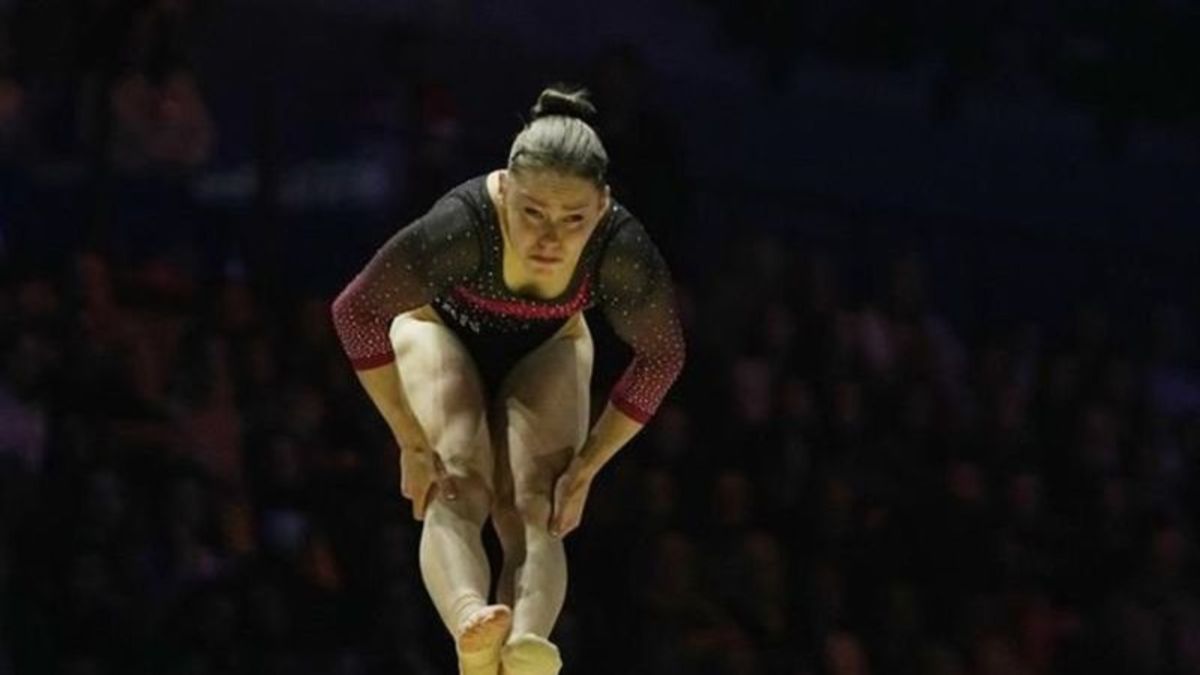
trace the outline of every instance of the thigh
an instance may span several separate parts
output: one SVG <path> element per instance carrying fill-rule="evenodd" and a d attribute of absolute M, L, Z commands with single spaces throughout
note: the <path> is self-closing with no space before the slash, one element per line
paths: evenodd
<path fill-rule="evenodd" d="M 573 316 L 555 335 L 519 361 L 501 385 L 493 414 L 498 418 L 493 438 L 501 456 L 497 464 L 497 491 L 499 496 L 511 498 L 510 504 L 519 505 L 522 497 L 551 496 L 554 481 L 567 466 L 586 438 L 590 419 L 590 383 L 593 359 L 592 338 L 582 314 Z"/>
<path fill-rule="evenodd" d="M 476 476 L 491 490 L 494 464 L 487 424 L 487 408 L 483 386 L 473 359 L 459 338 L 426 306 L 398 316 L 391 325 L 390 336 L 406 396 L 428 440 L 451 474 L 459 477 Z"/>

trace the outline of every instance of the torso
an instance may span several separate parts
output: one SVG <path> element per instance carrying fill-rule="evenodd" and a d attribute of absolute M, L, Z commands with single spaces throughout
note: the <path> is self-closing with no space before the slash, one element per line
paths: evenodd
<path fill-rule="evenodd" d="M 521 273 L 505 237 L 497 189 L 498 173 L 492 172 L 480 183 L 472 180 L 463 186 L 462 198 L 478 213 L 476 225 L 482 252 L 482 260 L 476 273 L 433 299 L 432 306 L 443 323 L 457 334 L 474 358 L 487 390 L 494 393 L 504 376 L 518 360 L 553 336 L 572 318 L 595 304 L 595 280 L 602 251 L 614 229 L 612 211 L 605 215 L 589 240 L 575 267 L 556 279 L 542 283 L 527 282 Z"/>
<path fill-rule="evenodd" d="M 515 255 L 505 239 L 498 194 L 498 171 L 481 180 L 470 181 L 462 186 L 461 196 L 477 214 L 476 226 L 482 250 L 482 259 L 477 273 L 434 299 L 433 306 L 448 324 L 461 333 L 485 336 L 525 334 L 531 343 L 554 333 L 570 316 L 594 306 L 595 278 L 603 250 L 616 225 L 614 215 L 621 207 L 614 205 L 597 226 L 574 268 L 566 271 L 559 278 L 537 283 L 527 280 L 514 260 Z"/>

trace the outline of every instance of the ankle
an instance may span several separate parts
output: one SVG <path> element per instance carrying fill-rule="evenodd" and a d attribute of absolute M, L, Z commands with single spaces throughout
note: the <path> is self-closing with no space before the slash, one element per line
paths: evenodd
<path fill-rule="evenodd" d="M 460 632 L 472 616 L 487 606 L 485 600 L 480 594 L 473 592 L 466 592 L 457 597 L 452 603 L 450 608 L 454 623 L 456 634 Z"/>

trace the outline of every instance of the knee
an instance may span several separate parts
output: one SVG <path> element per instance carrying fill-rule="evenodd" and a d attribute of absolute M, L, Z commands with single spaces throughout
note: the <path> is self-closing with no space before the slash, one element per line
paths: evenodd
<path fill-rule="evenodd" d="M 435 498 L 439 503 L 443 504 L 446 510 L 458 517 L 469 521 L 479 526 L 483 524 L 487 517 L 490 508 L 491 498 L 490 492 L 484 481 L 473 473 L 465 476 L 456 476 L 452 478 L 456 493 L 455 500 L 448 499 L 445 494 L 438 493 Z"/>
<path fill-rule="evenodd" d="M 522 522 L 527 528 L 531 527 L 543 530 L 548 529 L 552 508 L 552 500 L 550 495 L 546 492 L 527 490 L 522 490 L 518 488 L 515 497 L 516 512 Z"/>

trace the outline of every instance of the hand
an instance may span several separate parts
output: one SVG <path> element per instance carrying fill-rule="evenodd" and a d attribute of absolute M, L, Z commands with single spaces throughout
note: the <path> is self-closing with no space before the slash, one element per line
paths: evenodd
<path fill-rule="evenodd" d="M 591 484 L 592 475 L 576 457 L 556 482 L 554 493 L 554 500 L 549 532 L 555 537 L 562 538 L 578 527 Z"/>
<path fill-rule="evenodd" d="M 429 503 L 440 492 L 445 499 L 452 501 L 457 498 L 457 488 L 452 477 L 448 474 L 442 460 L 427 444 L 415 443 L 401 443 L 400 465 L 401 469 L 401 487 L 402 495 L 413 502 L 414 519 L 423 521 Z"/>

